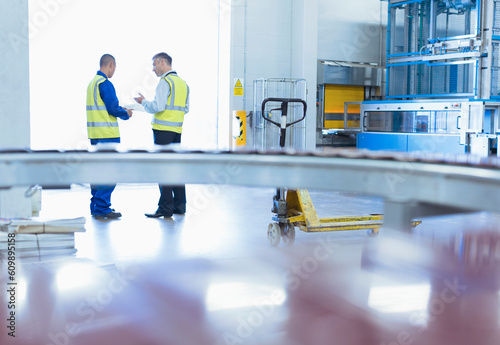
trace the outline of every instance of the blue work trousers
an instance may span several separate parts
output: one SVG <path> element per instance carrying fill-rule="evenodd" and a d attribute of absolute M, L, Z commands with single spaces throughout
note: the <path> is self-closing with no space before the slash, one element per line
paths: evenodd
<path fill-rule="evenodd" d="M 101 186 L 91 185 L 91 192 L 92 196 L 91 200 L 90 207 L 91 214 L 99 215 L 103 215 L 107 214 L 112 211 L 110 207 L 111 205 L 111 195 L 116 185 L 110 186 Z"/>
<path fill-rule="evenodd" d="M 99 215 L 103 215 L 107 214 L 111 212 L 111 195 L 116 186 L 116 185 L 103 186 L 97 185 L 91 185 L 91 192 L 92 196 L 91 199 L 90 208 L 91 214 Z M 100 143 L 120 143 L 120 138 L 107 138 L 105 139 L 91 139 L 91 145 L 96 145 Z"/>

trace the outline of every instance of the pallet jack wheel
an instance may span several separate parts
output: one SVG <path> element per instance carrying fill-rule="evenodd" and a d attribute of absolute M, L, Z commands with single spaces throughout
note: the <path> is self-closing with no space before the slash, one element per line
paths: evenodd
<path fill-rule="evenodd" d="M 290 246 L 294 243 L 295 239 L 295 228 L 293 224 L 292 223 L 289 223 L 285 224 L 280 224 L 282 231 L 281 233 L 283 242 L 285 245 Z"/>
<path fill-rule="evenodd" d="M 268 231 L 267 235 L 269 243 L 274 247 L 278 246 L 280 242 L 281 235 L 281 231 L 280 226 L 276 223 L 270 223 L 268 227 Z"/>

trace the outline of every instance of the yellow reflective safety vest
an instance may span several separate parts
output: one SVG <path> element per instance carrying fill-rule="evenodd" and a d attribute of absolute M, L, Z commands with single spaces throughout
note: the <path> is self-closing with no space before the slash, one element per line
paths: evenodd
<path fill-rule="evenodd" d="M 87 87 L 87 101 L 86 105 L 87 119 L 87 127 L 89 140 L 90 139 L 119 138 L 120 136 L 117 118 L 109 114 L 101 97 L 99 89 L 99 85 L 108 79 L 98 74 L 97 74 Z"/>
<path fill-rule="evenodd" d="M 188 97 L 189 89 L 185 81 L 183 80 L 175 74 L 167 74 L 164 78 L 170 87 L 170 93 L 168 97 L 166 108 L 162 111 L 155 114 L 152 121 L 152 129 L 182 133 L 182 127 L 186 110 L 186 105 Z"/>

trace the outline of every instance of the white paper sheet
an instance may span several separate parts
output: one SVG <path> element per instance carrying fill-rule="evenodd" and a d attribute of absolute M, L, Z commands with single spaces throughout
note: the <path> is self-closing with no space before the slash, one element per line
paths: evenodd
<path fill-rule="evenodd" d="M 134 111 L 146 112 L 143 106 L 141 104 L 137 103 L 133 103 L 131 104 L 124 105 L 121 107 L 128 109 L 132 109 Z"/>

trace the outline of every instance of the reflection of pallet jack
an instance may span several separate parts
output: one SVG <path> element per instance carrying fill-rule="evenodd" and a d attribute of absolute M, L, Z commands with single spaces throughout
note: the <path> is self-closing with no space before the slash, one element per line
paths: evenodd
<path fill-rule="evenodd" d="M 272 246 L 277 246 L 280 242 L 281 238 L 286 245 L 292 245 L 295 239 L 295 226 L 298 226 L 300 230 L 307 232 L 318 232 L 367 229 L 369 235 L 374 236 L 378 234 L 379 229 L 383 224 L 383 216 L 380 214 L 373 214 L 361 216 L 346 216 L 331 218 L 324 218 L 320 219 L 317 214 L 308 191 L 303 189 L 297 190 L 278 188 L 276 194 L 273 198 L 273 205 L 272 212 L 276 214 L 273 218 L 274 223 L 270 223 L 268 227 L 268 240 Z M 306 102 L 300 99 L 282 98 L 266 98 L 262 104 L 262 117 L 267 121 L 279 127 L 280 127 L 280 147 L 283 149 L 285 145 L 286 133 L 286 128 L 305 119 L 307 107 Z M 303 107 L 303 114 L 302 118 L 291 123 L 287 123 L 288 103 L 302 103 Z M 281 123 L 273 121 L 265 115 L 265 107 L 268 102 L 281 102 L 280 108 L 272 109 L 270 111 L 281 110 Z M 411 223 L 413 227 L 421 223 L 421 221 L 415 221 Z"/>

